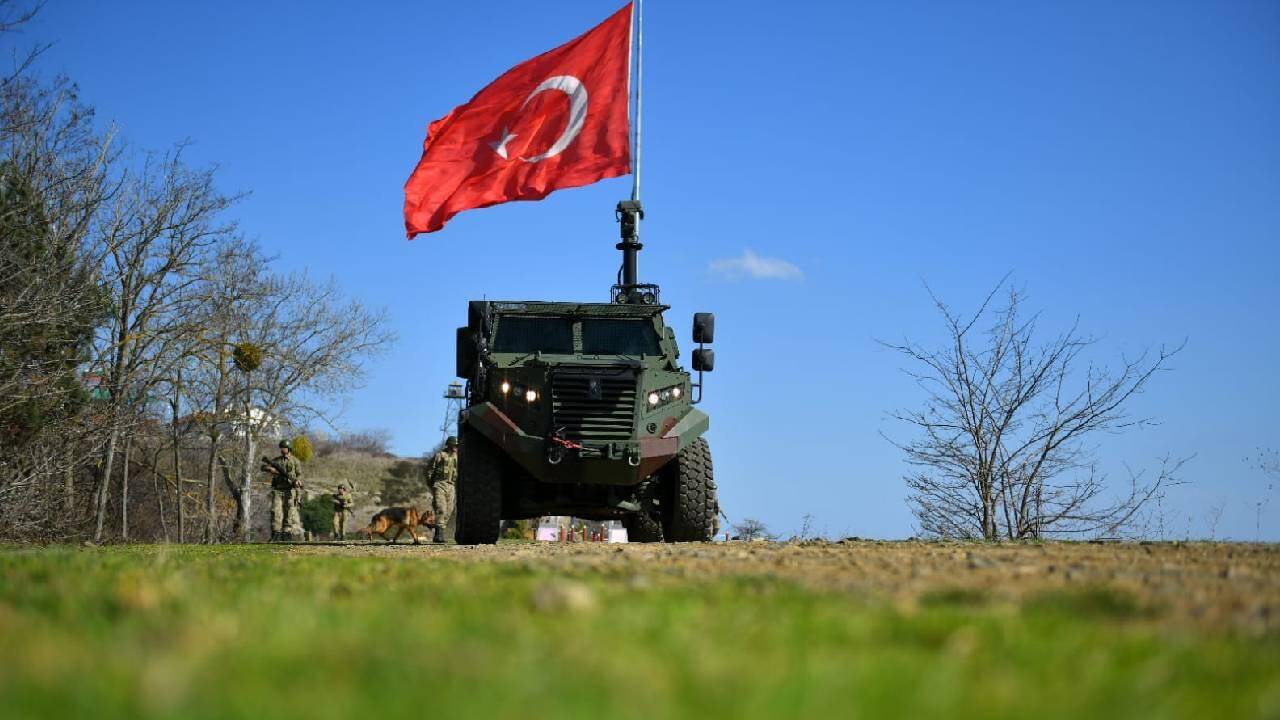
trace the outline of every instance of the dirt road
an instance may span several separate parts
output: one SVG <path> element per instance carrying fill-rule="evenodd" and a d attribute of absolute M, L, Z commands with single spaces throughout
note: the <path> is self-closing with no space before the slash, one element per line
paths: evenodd
<path fill-rule="evenodd" d="M 1103 593 L 1134 604 L 1155 621 L 1216 630 L 1232 629 L 1251 633 L 1280 631 L 1280 545 L 1208 543 L 1053 543 L 1018 545 L 988 545 L 967 543 L 846 541 L 842 542 L 785 543 L 740 542 L 705 544 L 504 544 L 480 547 L 361 544 L 295 546 L 292 552 L 395 556 L 426 561 L 516 563 L 573 575 L 602 574 L 647 584 L 729 575 L 779 577 L 818 590 L 855 594 L 871 602 L 889 602 L 906 612 L 940 598 L 959 598 L 969 602 L 1018 604 L 1033 598 L 1052 597 L 1055 591 Z"/>

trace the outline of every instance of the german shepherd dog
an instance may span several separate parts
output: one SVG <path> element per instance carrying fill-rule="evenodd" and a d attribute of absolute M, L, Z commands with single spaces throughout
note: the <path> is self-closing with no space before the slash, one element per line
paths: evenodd
<path fill-rule="evenodd" d="M 384 509 L 373 515 L 368 526 L 360 531 L 364 533 L 368 540 L 372 540 L 373 534 L 378 534 L 389 543 L 395 543 L 406 529 L 411 536 L 414 544 L 419 544 L 419 539 L 414 530 L 415 526 L 423 526 L 433 529 L 437 526 L 433 511 L 420 512 L 416 507 L 391 507 Z M 388 538 L 387 534 L 393 529 L 397 530 L 395 536 Z"/>

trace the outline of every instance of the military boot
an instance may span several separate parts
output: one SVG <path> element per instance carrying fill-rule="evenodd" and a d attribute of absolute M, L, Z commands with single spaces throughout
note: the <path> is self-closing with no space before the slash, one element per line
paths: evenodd
<path fill-rule="evenodd" d="M 444 534 L 442 528 L 437 526 L 434 530 L 433 537 L 433 544 L 441 544 L 445 543 Z"/>

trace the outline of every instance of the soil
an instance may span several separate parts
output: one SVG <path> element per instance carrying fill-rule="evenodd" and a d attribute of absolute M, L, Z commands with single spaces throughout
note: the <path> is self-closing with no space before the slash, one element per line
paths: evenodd
<path fill-rule="evenodd" d="M 492 546 L 425 545 L 370 543 L 294 546 L 293 552 L 391 556 L 462 562 L 517 563 L 529 568 L 578 575 L 601 573 L 645 583 L 727 576 L 765 576 L 794 582 L 813 590 L 849 593 L 872 602 L 887 601 L 906 613 L 937 597 L 963 597 L 1016 604 L 1037 597 L 1052 596 L 1055 591 L 1108 592 L 1131 599 L 1160 621 L 1176 625 L 1270 633 L 1280 629 L 1280 545 L 1209 543 L 1049 543 L 992 545 L 975 543 L 846 541 L 836 542 L 731 542 L 700 544 L 515 543 Z"/>

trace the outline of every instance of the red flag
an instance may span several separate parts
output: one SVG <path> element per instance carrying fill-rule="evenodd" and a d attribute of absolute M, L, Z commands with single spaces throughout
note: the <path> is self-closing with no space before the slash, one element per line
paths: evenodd
<path fill-rule="evenodd" d="M 420 161 L 405 184 L 405 223 L 408 236 L 439 230 L 457 212 L 515 200 L 539 200 L 556 189 L 581 186 L 630 172 L 628 133 L 631 14 L 630 3 L 595 28 L 568 43 L 514 67 L 476 94 L 470 101 L 430 124 Z"/>

